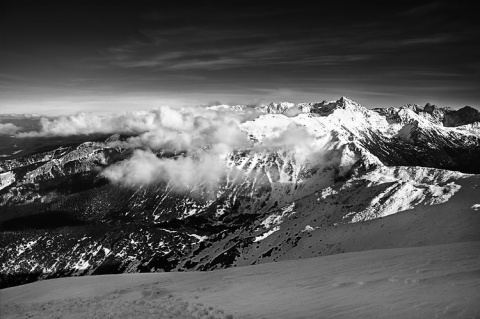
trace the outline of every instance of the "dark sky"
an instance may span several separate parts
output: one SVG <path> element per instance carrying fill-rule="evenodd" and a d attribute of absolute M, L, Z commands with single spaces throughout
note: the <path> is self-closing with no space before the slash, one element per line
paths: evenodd
<path fill-rule="evenodd" d="M 190 105 L 217 103 L 233 103 L 250 104 L 275 101 L 307 102 L 336 99 L 344 95 L 370 107 L 432 102 L 441 106 L 461 107 L 465 105 L 480 107 L 480 24 L 476 2 L 448 1 L 433 1 L 424 4 L 406 3 L 378 6 L 337 0 L 330 3 L 290 1 L 289 5 L 280 5 L 276 2 L 246 1 L 198 2 L 194 5 L 175 1 L 176 5 L 150 2 L 68 1 L 58 2 L 40 1 L 36 4 L 11 0 L 0 8 L 0 113 L 32 112 L 54 114 L 88 111 L 108 112 L 152 108 L 159 104 Z"/>

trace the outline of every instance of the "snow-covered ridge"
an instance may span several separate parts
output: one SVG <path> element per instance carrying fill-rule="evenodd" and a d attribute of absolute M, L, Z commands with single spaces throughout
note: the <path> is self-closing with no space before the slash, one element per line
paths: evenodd
<path fill-rule="evenodd" d="M 480 112 L 471 107 L 466 106 L 458 110 L 448 107 L 438 107 L 428 102 L 424 107 L 417 104 L 407 104 L 399 107 L 375 108 L 371 110 L 386 118 L 390 124 L 408 124 L 419 119 L 423 119 L 431 123 L 446 127 L 455 127 L 480 122 Z M 299 114 L 314 114 L 324 116 L 328 116 L 336 109 L 344 109 L 346 108 L 355 109 L 360 112 L 365 112 L 366 108 L 350 98 L 344 96 L 339 99 L 334 101 L 310 102 L 295 103 L 285 102 L 263 104 L 255 106 L 239 105 L 215 105 L 206 108 L 213 110 L 238 111 L 243 112 L 249 109 L 268 114 L 283 114 L 289 116 L 295 116 Z"/>
<path fill-rule="evenodd" d="M 258 112 L 263 113 L 268 117 L 258 119 L 250 123 L 243 124 L 244 131 L 257 139 L 258 132 L 267 132 L 271 126 L 270 122 L 279 122 L 278 116 L 292 118 L 296 126 L 304 124 L 297 124 L 303 118 L 326 118 L 313 120 L 314 124 L 305 126 L 311 131 L 319 130 L 318 125 L 326 131 L 347 132 L 352 134 L 356 137 L 367 134 L 372 131 L 383 137 L 397 137 L 407 142 L 412 141 L 426 134 L 426 140 L 444 139 L 443 143 L 448 143 L 447 139 L 453 138 L 462 141 L 464 135 L 473 135 L 474 140 L 480 133 L 480 115 L 475 123 L 476 116 L 471 116 L 471 122 L 461 125 L 461 120 L 456 120 L 457 126 L 445 125 L 445 119 L 451 115 L 458 118 L 455 112 L 462 114 L 462 110 L 456 111 L 448 107 L 440 108 L 427 103 L 424 107 L 413 104 L 405 105 L 399 108 L 369 109 L 346 97 L 341 97 L 339 100 L 296 104 L 286 102 L 250 107 L 237 105 L 233 106 L 223 105 L 211 108 L 233 111 L 244 111 L 252 108 Z M 468 112 L 476 112 L 473 108 L 465 107 Z M 283 119 L 284 126 L 290 124 L 288 119 Z M 467 144 L 475 144 L 475 141 L 467 141 Z M 465 116 L 461 119 L 465 121 Z M 269 135 L 263 133 L 259 135 Z"/>
<path fill-rule="evenodd" d="M 268 104 L 252 105 L 229 105 L 225 104 L 209 106 L 206 109 L 213 110 L 233 111 L 242 112 L 252 110 L 262 113 L 271 114 L 282 114 L 290 116 L 294 116 L 303 113 L 315 113 L 325 115 L 327 115 L 332 109 L 349 105 L 361 106 L 359 104 L 346 97 L 342 97 L 337 101 L 327 101 L 319 102 L 299 103 L 297 104 L 289 102 L 272 102 Z"/>
<path fill-rule="evenodd" d="M 363 210 L 349 212 L 344 218 L 353 223 L 383 217 L 413 208 L 417 205 L 438 205 L 446 202 L 456 193 L 460 190 L 461 186 L 455 182 L 460 179 L 466 178 L 472 175 L 452 171 L 435 169 L 423 167 L 380 167 L 364 175 L 352 179 L 343 185 L 338 192 L 347 191 L 351 188 L 354 188 L 356 183 L 361 182 L 366 182 L 366 187 L 372 187 L 386 185 L 385 189 L 373 198 Z"/>
<path fill-rule="evenodd" d="M 90 170 L 94 167 L 95 163 L 106 165 L 107 161 L 102 151 L 106 148 L 106 143 L 86 142 L 81 144 L 75 149 L 57 158 L 52 159 L 44 164 L 33 170 L 28 172 L 27 173 L 24 178 L 23 183 L 33 183 L 38 178 L 46 179 L 55 177 L 57 175 L 65 175 L 63 169 L 66 164 L 70 162 L 78 161 L 82 163 L 81 168 L 79 166 L 76 170 L 77 172 Z"/>

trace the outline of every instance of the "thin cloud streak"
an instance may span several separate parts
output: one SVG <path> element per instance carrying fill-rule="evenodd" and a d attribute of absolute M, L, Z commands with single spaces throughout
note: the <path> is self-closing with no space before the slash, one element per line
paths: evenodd
<path fill-rule="evenodd" d="M 128 45 L 128 50 L 117 49 L 113 48 L 109 50 L 111 54 L 110 61 L 111 65 L 123 68 L 152 68 L 160 70 L 221 69 L 237 68 L 247 66 L 273 66 L 278 65 L 305 66 L 312 65 L 317 67 L 323 65 L 328 66 L 371 59 L 375 55 L 369 54 L 331 54 L 319 51 L 319 47 L 325 46 L 322 41 L 301 41 L 282 41 L 266 44 L 264 48 L 253 45 L 238 47 L 228 47 L 220 49 L 199 50 L 199 52 L 176 51 L 166 52 L 159 54 L 155 53 L 156 49 L 147 44 L 138 45 L 135 49 L 133 45 Z"/>

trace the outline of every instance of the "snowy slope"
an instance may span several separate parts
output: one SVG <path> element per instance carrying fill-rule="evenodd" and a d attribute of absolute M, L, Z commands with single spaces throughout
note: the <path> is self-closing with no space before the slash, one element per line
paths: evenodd
<path fill-rule="evenodd" d="M 21 317 L 50 318 L 59 315 L 70 318 L 100 317 L 145 318 L 173 317 L 178 318 L 391 318 L 476 318 L 480 316 L 477 299 L 480 282 L 480 245 L 477 241 L 456 244 L 368 251 L 316 258 L 267 264 L 208 272 L 112 275 L 81 278 L 65 278 L 51 280 L 0 290 L 0 310 L 4 319 Z"/>

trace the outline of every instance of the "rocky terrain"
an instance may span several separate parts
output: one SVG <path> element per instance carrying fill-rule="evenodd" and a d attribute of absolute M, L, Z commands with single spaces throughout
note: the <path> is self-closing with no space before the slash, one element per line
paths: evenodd
<path fill-rule="evenodd" d="M 42 139 L 41 151 L 26 150 L 24 157 L 12 152 L 0 159 L 0 216 L 2 251 L 0 258 L 1 287 L 6 287 L 46 278 L 115 273 L 208 270 L 382 248 L 418 246 L 480 240 L 478 208 L 480 204 L 480 127 L 477 110 L 467 107 L 457 110 L 427 105 L 408 105 L 398 108 L 368 109 L 347 98 L 335 101 L 315 103 L 274 103 L 258 107 L 220 105 L 207 110 L 223 117 L 229 114 L 244 114 L 239 125 L 240 132 L 249 142 L 247 146 L 234 148 L 224 153 L 221 167 L 214 162 L 204 171 L 192 170 L 192 175 L 199 174 L 201 181 L 179 184 L 180 175 L 170 179 L 161 178 L 142 184 L 128 174 L 128 168 L 137 173 L 135 163 L 147 164 L 158 159 L 176 164 L 198 159 L 209 165 L 207 160 L 220 144 L 209 141 L 192 151 L 172 146 L 188 134 L 176 127 L 170 144 L 152 145 L 153 129 L 148 132 L 101 131 L 78 137 L 71 144 L 42 134 L 13 137 L 21 142 Z M 158 165 L 148 176 L 172 174 Z M 220 167 L 222 173 L 203 178 L 205 171 L 216 171 Z"/>

